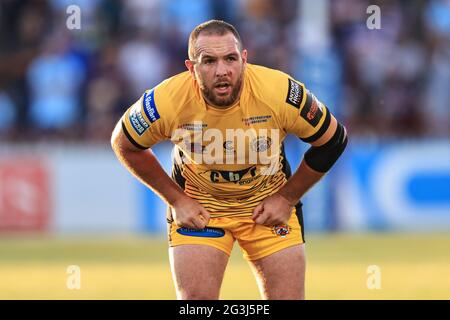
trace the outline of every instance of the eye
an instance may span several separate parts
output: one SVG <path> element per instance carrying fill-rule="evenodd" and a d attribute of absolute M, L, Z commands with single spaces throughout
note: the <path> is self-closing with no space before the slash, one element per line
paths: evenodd
<path fill-rule="evenodd" d="M 229 56 L 229 58 L 228 56 L 226 60 L 229 62 L 233 62 L 237 60 L 236 57 L 233 56 Z"/>
<path fill-rule="evenodd" d="M 204 59 L 203 62 L 204 64 L 209 65 L 213 64 L 214 63 L 214 59 L 206 58 L 208 59 Z"/>

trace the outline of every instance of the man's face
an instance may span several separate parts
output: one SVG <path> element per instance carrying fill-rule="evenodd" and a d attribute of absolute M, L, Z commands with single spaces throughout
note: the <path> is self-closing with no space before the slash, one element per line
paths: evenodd
<path fill-rule="evenodd" d="M 231 32 L 224 35 L 204 35 L 200 34 L 195 44 L 196 57 L 194 61 L 188 60 L 184 62 L 193 75 L 201 88 L 203 96 L 208 103 L 214 106 L 221 107 L 225 107 L 230 106 L 238 100 L 241 91 L 243 79 L 243 74 L 247 58 L 247 53 L 244 49 L 241 54 L 237 40 Z"/>

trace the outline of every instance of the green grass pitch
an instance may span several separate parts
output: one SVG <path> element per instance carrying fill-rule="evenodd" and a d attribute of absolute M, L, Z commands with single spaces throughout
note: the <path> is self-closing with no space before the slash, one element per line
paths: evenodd
<path fill-rule="evenodd" d="M 146 236 L 98 237 L 65 237 L 4 235 L 0 236 L 0 299 L 175 299 L 165 239 Z M 450 234 L 383 234 L 317 234 L 307 236 L 307 266 L 306 299 L 450 299 Z M 236 243 L 222 286 L 221 299 L 260 299 L 256 284 L 247 262 L 243 258 Z M 379 266 L 381 289 L 368 289 L 367 284 L 368 277 L 367 268 L 371 265 Z M 66 285 L 70 275 L 67 271 L 69 265 L 80 266 L 80 289 L 69 290 Z"/>

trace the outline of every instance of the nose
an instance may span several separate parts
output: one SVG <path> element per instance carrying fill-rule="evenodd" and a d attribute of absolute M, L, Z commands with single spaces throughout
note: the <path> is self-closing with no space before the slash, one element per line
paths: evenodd
<path fill-rule="evenodd" d="M 217 64 L 216 72 L 216 76 L 220 78 L 221 77 L 228 75 L 228 69 L 225 63 L 221 60 L 219 60 Z"/>

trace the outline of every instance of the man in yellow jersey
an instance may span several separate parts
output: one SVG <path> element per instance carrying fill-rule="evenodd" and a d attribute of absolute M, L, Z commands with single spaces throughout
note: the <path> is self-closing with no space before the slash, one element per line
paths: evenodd
<path fill-rule="evenodd" d="M 253 270 L 263 299 L 304 299 L 305 257 L 303 223 L 300 199 L 331 167 L 343 152 L 347 143 L 346 131 L 323 104 L 302 84 L 283 72 L 247 63 L 247 51 L 243 49 L 240 36 L 233 26 L 223 21 L 211 20 L 198 26 L 192 31 L 189 41 L 189 60 L 185 61 L 187 71 L 166 80 L 147 92 L 129 108 L 118 123 L 112 135 L 112 146 L 118 158 L 127 169 L 168 203 L 168 229 L 170 261 L 178 299 L 217 299 L 230 253 L 236 239 Z M 282 141 L 289 132 L 311 145 L 299 167 L 292 176 L 284 154 Z M 174 143 L 172 180 L 162 169 L 150 148 L 156 143 L 169 139 Z"/>

